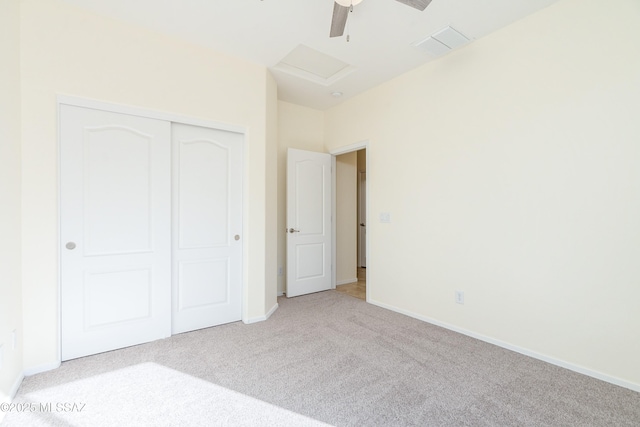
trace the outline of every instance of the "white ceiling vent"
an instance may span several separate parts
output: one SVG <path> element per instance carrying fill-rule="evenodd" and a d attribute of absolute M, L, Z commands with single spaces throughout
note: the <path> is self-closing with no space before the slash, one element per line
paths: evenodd
<path fill-rule="evenodd" d="M 447 26 L 431 35 L 425 39 L 415 42 L 412 45 L 434 56 L 439 56 L 444 54 L 455 48 L 462 46 L 470 41 L 467 37 L 451 27 Z"/>
<path fill-rule="evenodd" d="M 420 49 L 425 51 L 433 56 L 439 56 L 445 54 L 451 50 L 449 47 L 432 37 L 429 37 L 425 39 L 413 44 L 416 47 Z"/>
<path fill-rule="evenodd" d="M 330 56 L 304 45 L 299 45 L 294 49 L 277 64 L 273 67 L 275 69 L 325 86 L 329 86 L 355 70 L 354 67 L 336 58 Z"/>

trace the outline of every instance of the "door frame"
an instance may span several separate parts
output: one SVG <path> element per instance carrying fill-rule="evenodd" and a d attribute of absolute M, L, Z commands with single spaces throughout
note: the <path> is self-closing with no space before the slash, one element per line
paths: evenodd
<path fill-rule="evenodd" d="M 336 194 L 337 190 L 336 169 L 336 157 L 340 155 L 358 151 L 365 148 L 366 163 L 368 167 L 369 163 L 369 150 L 370 140 L 364 140 L 359 142 L 352 144 L 336 148 L 329 151 L 332 156 L 332 236 L 332 289 L 336 289 L 337 279 L 337 270 L 336 225 L 337 212 L 336 209 Z M 366 202 L 366 224 L 369 224 L 370 208 L 370 196 L 369 187 L 370 179 L 367 179 L 365 185 L 367 195 Z M 370 233 L 366 233 L 365 252 L 370 255 Z M 370 287 L 371 282 L 367 274 L 366 299 L 367 303 L 370 299 Z"/>
<path fill-rule="evenodd" d="M 242 287 L 241 292 L 242 322 L 246 324 L 250 323 L 247 303 L 245 299 L 248 295 L 247 268 L 248 251 L 249 247 L 248 240 L 248 233 L 244 232 L 249 230 L 248 217 L 248 173 L 249 169 L 247 165 L 249 148 L 246 127 L 228 124 L 185 116 L 177 114 L 86 98 L 58 94 L 56 97 L 57 125 L 57 166 L 59 172 L 61 165 L 61 146 L 62 142 L 60 121 L 61 117 L 61 106 L 65 105 L 99 110 L 166 121 L 173 123 L 178 123 L 209 128 L 237 133 L 243 135 L 242 154 L 242 180 L 241 184 L 242 190 L 242 237 L 247 241 L 243 244 L 242 265 Z M 62 360 L 62 325 L 61 318 L 62 314 L 61 297 L 62 286 L 61 251 L 58 249 L 57 262 L 58 269 L 57 278 L 57 307 L 58 313 L 57 318 L 58 322 L 57 329 L 58 334 L 57 341 L 57 363 L 56 367 L 60 365 Z M 57 173 L 57 231 L 58 248 L 62 246 L 61 237 L 61 187 L 60 172 Z"/>

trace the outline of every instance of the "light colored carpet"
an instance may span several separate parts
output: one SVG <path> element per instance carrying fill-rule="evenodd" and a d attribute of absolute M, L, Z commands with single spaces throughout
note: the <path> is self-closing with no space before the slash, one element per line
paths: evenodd
<path fill-rule="evenodd" d="M 178 335 L 165 340 L 66 362 L 59 369 L 25 379 L 16 401 L 32 399 L 32 393 L 68 384 L 142 363 L 152 362 L 315 420 L 341 426 L 640 426 L 640 394 L 588 377 L 368 304 L 358 299 L 332 291 L 290 299 L 279 299 L 280 307 L 268 321 L 251 325 L 236 323 Z M 171 395 L 160 394 L 145 404 L 122 410 L 123 425 L 143 425 L 136 420 L 176 403 Z M 203 415 L 199 422 L 191 419 L 183 425 L 237 425 L 222 412 L 219 419 L 214 412 Z M 166 386 L 179 396 L 182 385 L 167 382 Z M 148 393 L 147 388 L 138 383 L 131 395 Z M 4 423 L 14 426 L 17 414 L 9 413 Z M 284 425 L 266 418 L 254 425 Z M 100 425 L 76 422 L 71 413 L 66 425 Z M 202 399 L 207 401 L 210 390 L 202 386 Z M 106 398 L 103 405 L 114 407 Z M 121 380 L 112 383 L 118 389 Z"/>
<path fill-rule="evenodd" d="M 5 421 L 5 425 L 35 426 L 108 426 L 118 427 L 130 425 L 141 426 L 238 426 L 254 427 L 260 425 L 316 427 L 327 425 L 247 396 L 153 363 L 144 363 L 29 393 L 21 397 L 21 409 L 27 404 L 28 411 L 11 413 Z"/>

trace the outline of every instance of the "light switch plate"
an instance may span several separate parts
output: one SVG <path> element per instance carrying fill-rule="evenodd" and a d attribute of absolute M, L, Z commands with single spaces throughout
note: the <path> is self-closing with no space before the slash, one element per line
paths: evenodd
<path fill-rule="evenodd" d="M 388 212 L 381 212 L 379 215 L 379 219 L 381 223 L 390 223 L 391 221 L 390 213 Z"/>

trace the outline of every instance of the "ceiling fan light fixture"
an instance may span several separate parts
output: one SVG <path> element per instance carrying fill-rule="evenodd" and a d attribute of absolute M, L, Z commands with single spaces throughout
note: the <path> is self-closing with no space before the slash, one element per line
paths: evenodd
<path fill-rule="evenodd" d="M 362 2 L 362 0 L 335 0 L 335 2 L 342 6 L 346 7 L 350 7 L 352 5 L 354 6 Z"/>

